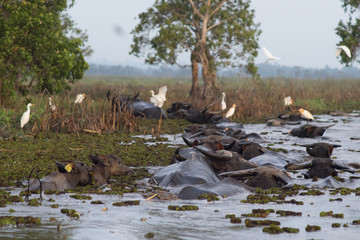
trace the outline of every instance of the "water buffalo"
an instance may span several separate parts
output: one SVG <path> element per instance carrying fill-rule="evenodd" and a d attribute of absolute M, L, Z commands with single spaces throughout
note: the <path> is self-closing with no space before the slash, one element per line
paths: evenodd
<path fill-rule="evenodd" d="M 189 135 L 185 132 L 182 136 L 183 139 L 186 144 L 191 147 L 197 145 L 203 145 L 210 149 L 215 150 L 219 150 L 219 147 L 226 149 L 227 149 L 231 148 L 234 144 L 236 140 L 237 139 L 232 138 L 232 137 L 217 135 L 212 135 L 200 138 L 192 139 L 193 134 L 192 136 L 187 136 Z"/>
<path fill-rule="evenodd" d="M 214 183 L 208 183 L 189 186 L 184 187 L 179 193 L 178 198 L 183 199 L 195 199 L 199 198 L 202 194 L 212 194 L 220 196 L 232 196 L 238 194 L 250 194 L 251 192 L 250 193 L 251 188 L 241 182 L 231 178 L 224 178 L 222 181 Z"/>
<path fill-rule="evenodd" d="M 236 152 L 242 155 L 244 159 L 249 160 L 253 158 L 261 155 L 265 153 L 267 151 L 261 145 L 255 142 L 251 141 L 241 140 L 243 141 L 238 141 L 228 150 Z"/>
<path fill-rule="evenodd" d="M 321 178 L 325 178 L 329 176 L 337 176 L 338 174 L 336 170 L 334 169 L 337 169 L 353 173 L 356 171 L 354 169 L 348 166 L 337 163 L 336 163 L 332 160 L 328 158 L 316 158 L 311 161 L 300 164 L 296 164 L 292 163 L 287 165 L 285 169 L 291 170 L 295 170 L 309 168 L 311 169 L 303 176 L 306 178 L 315 178 L 313 177 Z"/>
<path fill-rule="evenodd" d="M 325 158 L 330 158 L 332 154 L 334 148 L 339 147 L 341 147 L 341 145 L 325 143 L 313 143 L 315 144 L 302 145 L 300 146 L 306 147 L 306 150 L 309 155 L 314 157 Z"/>
<path fill-rule="evenodd" d="M 303 125 L 297 128 L 292 129 L 290 133 L 292 136 L 296 136 L 302 138 L 313 138 L 318 136 L 322 136 L 324 134 L 325 130 L 335 125 L 335 124 L 327 126 L 321 127 L 309 124 L 305 124 L 307 125 Z"/>
<path fill-rule="evenodd" d="M 85 163 L 78 161 L 72 162 L 66 162 L 66 165 L 59 162 L 55 162 L 59 172 L 54 172 L 49 175 L 44 177 L 45 178 L 40 179 L 42 187 L 42 190 L 58 190 L 62 191 L 66 189 L 73 188 L 79 186 L 83 186 L 88 184 L 90 180 L 90 175 L 89 173 L 90 169 Z M 34 180 L 29 186 L 29 190 L 31 191 L 40 190 L 40 184 L 38 180 Z"/>
<path fill-rule="evenodd" d="M 111 103 L 113 108 L 117 111 L 131 111 L 134 115 L 136 117 L 145 117 L 151 119 L 165 119 L 167 118 L 165 112 L 160 108 L 156 106 L 149 102 L 147 102 L 137 99 L 139 93 L 132 97 L 124 97 L 119 95 L 121 94 L 115 93 L 111 98 L 110 95 L 110 90 L 107 95 L 107 99 L 112 102 Z"/>
<path fill-rule="evenodd" d="M 233 171 L 248 169 L 257 167 L 257 164 L 248 161 L 242 158 L 242 156 L 235 152 L 228 151 L 226 150 L 222 150 L 214 151 L 203 146 L 196 146 L 196 149 L 210 159 L 211 165 L 215 172 L 218 173 Z"/>
<path fill-rule="evenodd" d="M 246 177 L 252 176 L 252 178 L 246 181 L 245 184 L 254 188 L 259 188 L 266 189 L 276 187 L 284 187 L 290 183 L 291 179 L 289 175 L 285 170 L 281 170 L 277 168 L 270 166 L 261 166 L 256 168 L 245 170 L 221 173 L 220 176 L 224 176 L 231 177 L 236 179 L 240 179 Z"/>
<path fill-rule="evenodd" d="M 218 182 L 219 180 L 207 161 L 197 152 L 194 151 L 189 154 L 189 158 L 185 161 L 172 164 L 164 168 L 158 172 L 150 179 L 150 183 L 156 184 L 163 187 L 170 186 L 192 185 L 196 184 L 205 183 L 211 183 Z"/>
<path fill-rule="evenodd" d="M 288 163 L 287 159 L 281 156 L 276 153 L 271 151 L 268 151 L 263 154 L 256 157 L 250 159 L 249 162 L 251 162 L 258 165 L 259 166 L 271 166 L 275 167 L 279 169 L 284 169 L 285 167 Z"/>
<path fill-rule="evenodd" d="M 92 174 L 94 182 L 94 187 L 99 187 L 108 182 L 111 176 L 116 176 L 123 175 L 127 174 L 130 170 L 130 168 L 121 162 L 121 159 L 117 156 L 116 156 L 112 154 L 108 155 L 89 155 L 90 160 L 92 161 L 94 165 L 92 168 Z"/>
<path fill-rule="evenodd" d="M 168 108 L 166 112 L 167 112 L 169 118 L 185 118 L 186 116 L 187 111 L 192 107 L 192 105 L 191 103 L 173 102 L 170 108 Z"/>

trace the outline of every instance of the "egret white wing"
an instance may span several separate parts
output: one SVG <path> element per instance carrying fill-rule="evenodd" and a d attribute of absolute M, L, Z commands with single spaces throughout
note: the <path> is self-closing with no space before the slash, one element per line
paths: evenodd
<path fill-rule="evenodd" d="M 351 53 L 350 49 L 346 46 L 344 45 L 340 45 L 339 47 L 338 45 L 338 50 L 339 48 L 343 50 L 350 59 L 351 57 Z"/>
<path fill-rule="evenodd" d="M 274 57 L 265 47 L 261 48 L 263 49 L 263 51 L 267 57 L 269 59 L 273 59 Z"/>

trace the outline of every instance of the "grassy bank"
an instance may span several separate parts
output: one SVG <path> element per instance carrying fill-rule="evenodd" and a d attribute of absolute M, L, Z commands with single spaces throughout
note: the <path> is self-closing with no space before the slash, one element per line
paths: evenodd
<path fill-rule="evenodd" d="M 177 78 L 170 79 L 152 78 L 99 77 L 89 76 L 82 81 L 73 86 L 72 91 L 52 96 L 53 101 L 57 108 L 56 113 L 50 111 L 47 94 L 32 94 L 26 97 L 18 96 L 0 110 L 0 135 L 4 140 L 0 141 L 1 145 L 0 150 L 0 184 L 5 185 L 25 179 L 33 166 L 40 171 L 40 175 L 43 176 L 55 170 L 54 161 L 71 160 L 78 160 L 89 163 L 88 154 L 116 154 L 124 158 L 124 163 L 130 166 L 139 167 L 158 165 L 168 165 L 175 150 L 164 145 L 150 146 L 145 145 L 142 139 L 135 139 L 130 135 L 139 134 L 151 134 L 156 137 L 163 133 L 180 133 L 189 123 L 184 120 L 171 120 L 155 121 L 136 119 L 128 113 L 115 113 L 106 99 L 106 94 L 109 89 L 114 89 L 125 95 L 134 95 L 140 91 L 139 98 L 146 100 L 150 97 L 149 90 L 158 88 L 166 84 L 168 88 L 167 100 L 164 109 L 168 108 L 175 101 L 187 101 L 189 90 L 191 86 L 191 79 Z M 293 110 L 303 107 L 315 114 L 320 114 L 335 110 L 348 111 L 355 109 L 360 109 L 360 80 L 305 80 L 283 79 L 268 79 L 257 82 L 227 78 L 218 80 L 218 85 L 222 91 L 226 92 L 226 101 L 229 108 L 234 102 L 237 106 L 234 120 L 244 123 L 262 122 L 265 118 L 274 116 L 285 110 L 283 104 L 283 98 L 289 95 L 294 99 Z M 32 109 L 30 122 L 22 131 L 19 126 L 21 115 L 25 111 L 28 101 L 37 105 Z M 85 93 L 89 96 L 82 104 L 76 105 L 72 104 L 77 93 Z M 220 109 L 220 100 L 211 110 L 216 111 Z M 135 141 L 133 145 L 120 145 L 120 144 Z"/>

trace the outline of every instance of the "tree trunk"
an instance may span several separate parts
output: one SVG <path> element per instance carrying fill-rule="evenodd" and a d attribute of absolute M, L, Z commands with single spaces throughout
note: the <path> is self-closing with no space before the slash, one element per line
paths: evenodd
<path fill-rule="evenodd" d="M 215 80 L 216 80 L 216 71 L 215 67 L 214 60 L 210 54 L 206 45 L 206 44 L 202 43 L 200 49 L 200 58 L 202 66 L 202 75 L 204 84 L 204 88 L 202 94 L 202 98 L 207 102 L 213 101 L 217 96 L 219 93 L 219 89 L 217 88 Z"/>
<path fill-rule="evenodd" d="M 198 61 L 194 53 L 191 53 L 191 60 L 192 78 L 192 85 L 190 93 L 190 97 L 188 98 L 193 99 L 197 97 L 200 92 L 199 81 L 199 76 L 198 78 L 199 70 Z"/>

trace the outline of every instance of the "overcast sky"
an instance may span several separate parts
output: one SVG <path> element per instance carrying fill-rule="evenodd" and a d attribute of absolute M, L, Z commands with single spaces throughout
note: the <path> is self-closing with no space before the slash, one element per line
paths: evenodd
<path fill-rule="evenodd" d="M 281 61 L 272 64 L 291 66 L 311 67 L 322 68 L 326 66 L 333 67 L 342 67 L 335 56 L 335 48 L 339 39 L 335 33 L 335 28 L 340 19 L 346 19 L 340 0 L 253 0 L 252 5 L 256 12 L 256 22 L 260 22 L 262 31 L 259 44 L 266 47 L 274 56 L 280 57 Z M 130 32 L 138 22 L 137 17 L 139 13 L 144 11 L 153 4 L 155 0 L 133 0 L 129 1 L 109 0 L 76 0 L 75 6 L 68 12 L 76 23 L 78 28 L 86 30 L 89 36 L 89 44 L 94 50 L 93 55 L 87 59 L 90 63 L 139 65 L 143 63 L 143 59 L 139 59 L 128 54 L 132 40 Z M 255 63 L 260 63 L 265 61 L 264 53 L 260 50 Z"/>

